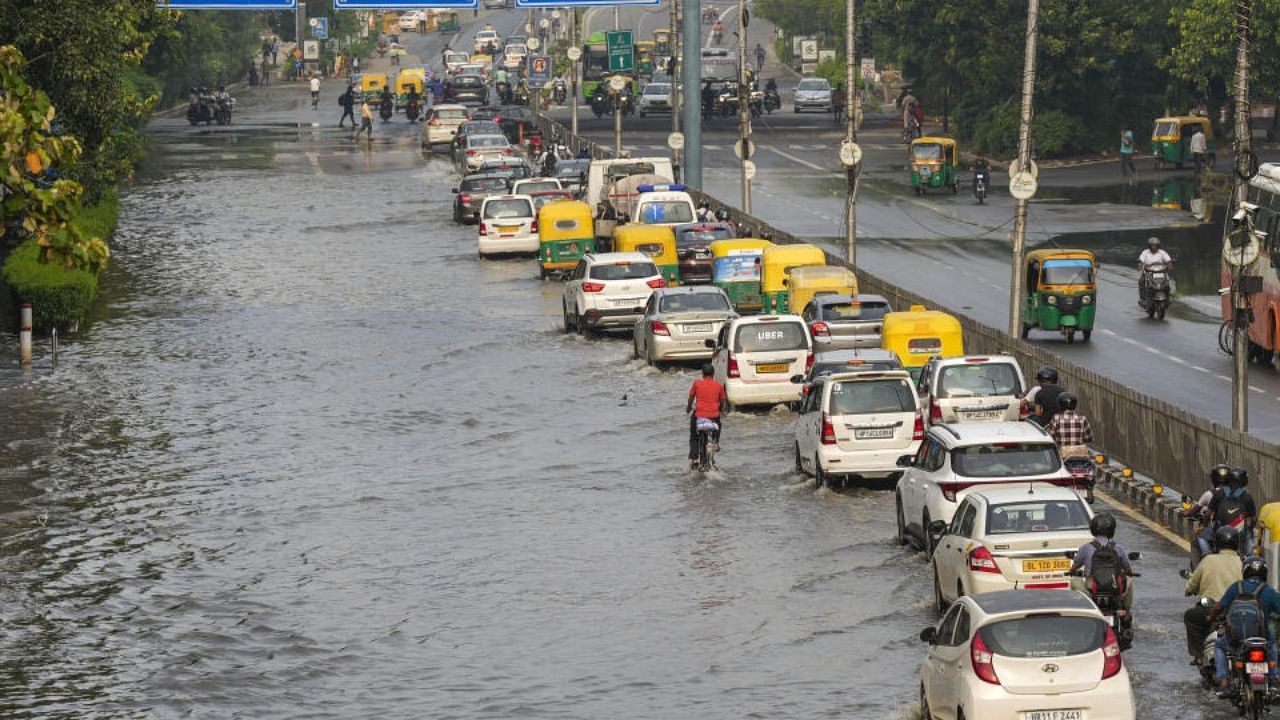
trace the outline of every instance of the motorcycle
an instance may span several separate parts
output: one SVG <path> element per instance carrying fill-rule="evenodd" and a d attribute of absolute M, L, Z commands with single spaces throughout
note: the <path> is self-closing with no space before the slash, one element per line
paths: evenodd
<path fill-rule="evenodd" d="M 602 94 L 597 94 L 592 96 L 591 101 L 591 109 L 597 120 L 607 114 L 611 115 L 613 111 L 612 105 L 606 95 Z"/>
<path fill-rule="evenodd" d="M 758 119 L 764 113 L 764 92 L 757 90 L 753 90 L 749 96 L 749 105 L 750 113 L 753 119 Z"/>
<path fill-rule="evenodd" d="M 773 111 L 781 108 L 781 101 L 780 96 L 776 89 L 764 91 L 763 106 L 766 112 L 771 114 Z"/>
<path fill-rule="evenodd" d="M 231 123 L 232 117 L 232 112 L 235 105 L 235 99 L 228 95 L 217 98 L 214 104 L 214 120 L 219 125 L 226 125 Z"/>
<path fill-rule="evenodd" d="M 1096 481 L 1096 467 L 1095 460 L 1089 455 L 1063 458 L 1064 467 L 1071 476 L 1076 488 L 1085 487 L 1086 501 L 1091 504 L 1094 502 L 1094 488 Z"/>
<path fill-rule="evenodd" d="M 1228 642 L 1225 653 L 1228 675 L 1228 689 L 1221 696 L 1231 700 L 1243 717 L 1258 720 L 1269 715 L 1269 677 L 1268 640 L 1262 637 L 1249 637 L 1239 642 Z M 1220 633 L 1226 632 L 1225 625 L 1221 623 L 1206 637 L 1199 669 L 1206 687 L 1214 689 L 1215 646 Z M 1209 598 L 1202 598 L 1200 603 L 1213 605 Z"/>
<path fill-rule="evenodd" d="M 562 80 L 557 79 L 554 84 L 553 93 L 554 100 L 556 104 L 563 105 L 567 98 L 567 88 L 565 82 Z"/>
<path fill-rule="evenodd" d="M 420 114 L 419 102 L 416 100 L 411 100 L 406 104 L 405 111 L 406 119 L 411 123 L 416 121 Z"/>
<path fill-rule="evenodd" d="M 495 90 L 499 99 L 499 104 L 511 104 L 511 91 L 510 84 L 505 81 L 498 81 L 495 85 Z"/>
<path fill-rule="evenodd" d="M 211 96 L 204 91 L 191 94 L 187 114 L 187 118 L 190 124 L 194 126 L 202 122 L 206 124 L 214 123 L 213 101 Z"/>
<path fill-rule="evenodd" d="M 1161 263 L 1149 266 L 1143 270 L 1139 288 L 1140 292 L 1139 304 L 1142 309 L 1146 311 L 1149 319 L 1158 319 L 1163 320 L 1170 303 L 1171 287 L 1166 265 Z"/>
<path fill-rule="evenodd" d="M 717 97 L 715 103 L 715 113 L 723 117 L 729 117 L 735 115 L 738 110 L 738 98 L 735 90 L 725 89 Z"/>
<path fill-rule="evenodd" d="M 384 123 L 389 121 L 393 117 L 394 111 L 394 101 L 388 99 L 381 101 L 379 112 L 380 117 Z"/>
<path fill-rule="evenodd" d="M 632 116 L 635 112 L 635 102 L 633 97 L 630 92 L 624 92 L 619 99 L 620 106 L 624 117 Z"/>
<path fill-rule="evenodd" d="M 1118 572 L 1113 583 L 1107 588 L 1100 585 L 1095 578 L 1086 576 L 1082 567 L 1074 574 L 1084 580 L 1084 589 L 1111 626 L 1121 651 L 1129 649 L 1133 643 L 1132 610 L 1121 607 L 1127 584 L 1132 578 L 1141 577 L 1140 573 L 1132 572 L 1126 573 Z M 1131 562 L 1140 559 L 1141 552 L 1129 552 L 1128 557 Z M 1074 558 L 1076 551 L 1066 553 L 1067 557 Z"/>
<path fill-rule="evenodd" d="M 990 170 L 982 169 L 980 170 L 975 170 L 973 176 L 973 193 L 979 204 L 984 204 L 987 195 L 990 182 Z M 1092 502 L 1092 496 L 1089 501 Z"/>

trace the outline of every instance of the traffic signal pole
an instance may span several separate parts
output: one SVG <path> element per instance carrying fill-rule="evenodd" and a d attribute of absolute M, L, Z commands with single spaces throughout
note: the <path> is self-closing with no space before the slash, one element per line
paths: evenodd
<path fill-rule="evenodd" d="M 703 187 L 702 170 L 701 107 L 701 0 L 684 0 L 683 15 L 683 40 L 681 69 L 682 89 L 682 110 L 685 142 L 683 177 L 685 184 L 698 189 Z"/>

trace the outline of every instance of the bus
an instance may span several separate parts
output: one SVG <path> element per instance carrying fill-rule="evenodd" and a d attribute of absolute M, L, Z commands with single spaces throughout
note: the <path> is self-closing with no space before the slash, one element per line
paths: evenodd
<path fill-rule="evenodd" d="M 582 50 L 580 74 L 584 100 L 590 101 L 596 90 L 603 80 L 610 75 L 608 57 L 606 32 L 600 31 L 588 36 Z M 632 82 L 632 89 L 633 95 L 638 95 L 639 89 L 633 77 Z M 632 67 L 636 67 L 634 57 Z"/>
<path fill-rule="evenodd" d="M 1246 274 L 1262 276 L 1262 290 L 1250 296 L 1253 317 L 1248 329 L 1250 362 L 1270 364 L 1280 370 L 1280 274 L 1276 271 L 1280 260 L 1280 163 L 1264 163 L 1249 183 L 1247 202 L 1253 206 L 1250 210 L 1259 252 L 1257 260 L 1246 270 Z M 1229 322 L 1232 318 L 1231 295 L 1227 294 L 1222 297 L 1223 320 Z M 1232 268 L 1224 262 L 1222 269 L 1223 288 L 1230 286 L 1232 281 Z"/>

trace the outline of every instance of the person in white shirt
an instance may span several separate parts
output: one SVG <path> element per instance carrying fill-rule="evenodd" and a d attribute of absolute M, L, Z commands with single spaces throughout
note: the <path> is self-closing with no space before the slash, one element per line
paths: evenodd
<path fill-rule="evenodd" d="M 313 109 L 318 109 L 318 105 L 321 83 L 319 77 L 313 76 L 310 81 L 310 87 Z"/>
<path fill-rule="evenodd" d="M 1207 140 L 1200 126 L 1196 124 L 1194 132 L 1190 140 L 1190 150 L 1194 158 L 1196 176 L 1200 175 L 1204 164 L 1207 152 Z"/>
<path fill-rule="evenodd" d="M 1165 273 L 1172 269 L 1172 260 L 1170 255 L 1162 249 L 1160 240 L 1155 236 L 1148 238 L 1148 249 L 1143 251 L 1138 258 L 1138 268 L 1141 272 L 1139 285 L 1140 299 L 1145 301 L 1147 294 L 1147 271 L 1163 264 Z"/>

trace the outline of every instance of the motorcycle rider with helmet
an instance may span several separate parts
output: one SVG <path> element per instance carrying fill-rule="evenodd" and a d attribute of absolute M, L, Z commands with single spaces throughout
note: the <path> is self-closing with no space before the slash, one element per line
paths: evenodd
<path fill-rule="evenodd" d="M 1210 511 L 1210 505 L 1218 493 L 1226 487 L 1230 466 L 1223 463 L 1219 463 L 1210 468 L 1208 475 L 1210 486 L 1183 514 L 1185 518 L 1197 520 L 1203 525 L 1196 539 L 1196 548 L 1201 558 L 1210 554 L 1215 534 L 1215 529 Z"/>
<path fill-rule="evenodd" d="M 1220 695 L 1224 695 L 1228 687 L 1228 671 L 1226 653 L 1230 642 L 1238 643 L 1257 633 L 1265 633 L 1271 662 L 1269 676 L 1271 682 L 1270 693 L 1275 693 L 1275 683 L 1280 677 L 1277 673 L 1276 661 L 1276 641 L 1269 619 L 1280 614 L 1280 593 L 1268 585 L 1268 567 L 1263 557 L 1251 556 L 1244 561 L 1242 568 L 1242 579 L 1228 586 L 1213 611 L 1212 618 L 1225 616 L 1226 631 L 1219 634 L 1214 650 L 1215 670 L 1214 678 L 1218 686 Z M 1237 603 L 1255 603 L 1261 614 L 1261 627 L 1247 628 L 1233 618 L 1233 606 Z"/>
<path fill-rule="evenodd" d="M 1072 577 L 1073 588 L 1091 596 L 1090 581 L 1101 583 L 1110 580 L 1118 586 L 1121 608 L 1127 610 L 1132 606 L 1133 590 L 1132 583 L 1126 580 L 1133 572 L 1126 552 L 1114 539 L 1117 526 L 1114 516 L 1106 511 L 1093 516 L 1089 524 L 1089 531 L 1095 538 L 1078 549 L 1069 572 Z M 1094 572 L 1103 573 L 1102 559 L 1114 566 L 1105 570 L 1113 573 L 1113 578 L 1097 578 Z M 1095 567 L 1095 560 L 1099 561 Z"/>
<path fill-rule="evenodd" d="M 1046 430 L 1058 444 L 1062 458 L 1088 456 L 1088 444 L 1093 442 L 1093 434 L 1087 417 L 1077 411 L 1078 399 L 1074 393 L 1063 391 L 1058 397 L 1059 413 L 1053 417 L 1047 425 Z"/>
<path fill-rule="evenodd" d="M 1057 384 L 1059 378 L 1058 371 L 1050 366 L 1043 366 L 1036 372 L 1037 387 L 1028 392 L 1027 401 L 1032 411 L 1030 419 L 1042 427 L 1046 427 L 1059 410 L 1059 397 L 1064 390 Z"/>
<path fill-rule="evenodd" d="M 1248 483 L 1248 472 L 1242 467 L 1233 467 L 1227 473 L 1227 486 L 1217 492 L 1210 502 L 1209 507 L 1210 516 L 1215 527 L 1230 526 L 1236 528 L 1241 535 L 1240 552 L 1245 555 L 1253 552 L 1253 534 L 1257 519 L 1257 505 L 1255 500 L 1245 489 Z"/>
<path fill-rule="evenodd" d="M 1220 527 L 1214 535 L 1215 553 L 1205 555 L 1187 581 L 1184 594 L 1206 599 L 1217 604 L 1229 586 L 1242 580 L 1242 564 L 1239 552 L 1239 534 L 1233 527 Z M 1205 641 L 1212 627 L 1210 621 L 1212 606 L 1199 601 L 1184 613 L 1184 624 L 1186 632 L 1187 649 L 1195 665 L 1202 664 Z"/>

